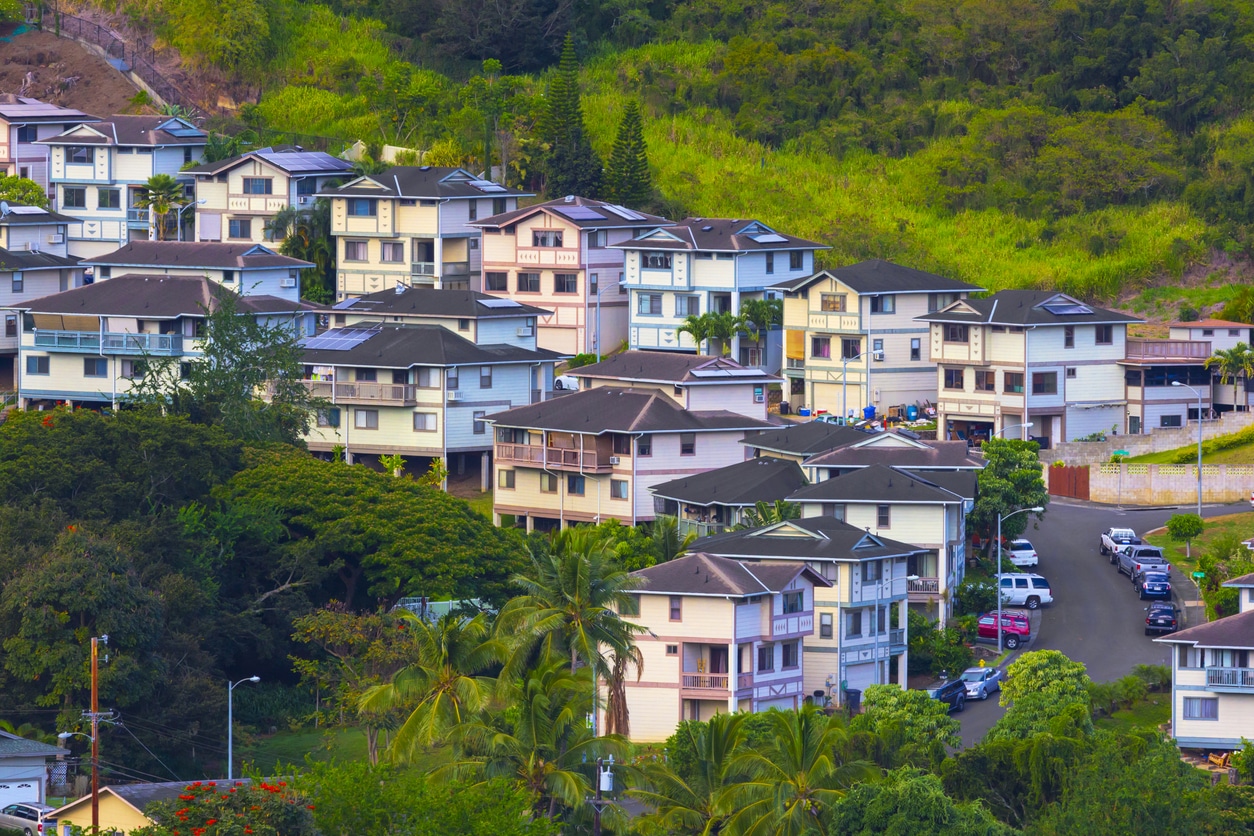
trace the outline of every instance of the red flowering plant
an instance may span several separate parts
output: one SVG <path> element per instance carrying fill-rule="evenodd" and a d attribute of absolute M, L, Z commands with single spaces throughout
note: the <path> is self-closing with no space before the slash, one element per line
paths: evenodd
<path fill-rule="evenodd" d="M 175 799 L 155 802 L 147 806 L 144 812 L 155 824 L 131 832 L 133 836 L 312 836 L 314 832 L 312 808 L 305 797 L 292 790 L 284 780 L 253 779 L 232 781 L 199 781 L 189 783 Z"/>

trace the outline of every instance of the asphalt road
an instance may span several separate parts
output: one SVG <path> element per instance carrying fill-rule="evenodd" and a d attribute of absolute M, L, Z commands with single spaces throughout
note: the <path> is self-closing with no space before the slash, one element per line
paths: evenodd
<path fill-rule="evenodd" d="M 1024 536 L 1034 544 L 1041 560 L 1036 572 L 1049 579 L 1055 603 L 1042 609 L 1041 626 L 1032 641 L 1018 652 L 1053 648 L 1086 665 L 1091 679 L 1109 682 L 1127 674 L 1138 664 L 1169 664 L 1168 647 L 1143 634 L 1144 604 L 1134 592 L 1128 577 L 1119 573 L 1099 551 L 1100 533 L 1113 526 L 1129 527 L 1140 533 L 1162 526 L 1172 514 L 1193 509 L 1117 509 L 1110 507 L 1052 502 L 1038 529 L 1029 528 Z M 977 743 L 1004 712 L 993 697 L 984 702 L 969 702 L 963 714 L 955 715 L 961 722 L 964 747 Z M 1203 516 L 1209 517 L 1251 510 L 1246 502 L 1227 506 L 1203 506 Z M 1175 595 L 1177 601 L 1196 598 L 1196 591 L 1186 585 L 1187 592 Z M 1186 580 L 1173 575 L 1173 585 L 1179 590 Z"/>

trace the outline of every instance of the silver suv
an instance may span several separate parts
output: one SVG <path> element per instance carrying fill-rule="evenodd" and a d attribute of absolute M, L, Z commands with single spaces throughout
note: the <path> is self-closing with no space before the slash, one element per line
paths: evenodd
<path fill-rule="evenodd" d="M 996 576 L 1000 587 L 1003 605 L 1014 606 L 1023 606 L 1035 610 L 1042 604 L 1049 604 L 1053 602 L 1051 588 L 1046 578 L 1037 574 L 1021 573 L 1004 573 Z"/>
<path fill-rule="evenodd" d="M 24 836 L 54 836 L 56 829 L 56 820 L 47 817 L 55 808 L 35 802 L 9 804 L 0 810 L 0 829 L 22 830 Z"/>

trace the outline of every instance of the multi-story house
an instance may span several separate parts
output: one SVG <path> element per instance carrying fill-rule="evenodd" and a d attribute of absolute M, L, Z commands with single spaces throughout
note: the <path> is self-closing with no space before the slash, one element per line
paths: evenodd
<path fill-rule="evenodd" d="M 134 239 L 157 239 L 157 219 L 153 210 L 135 207 L 144 184 L 155 174 L 168 174 L 182 181 L 190 202 L 194 190 L 192 177 L 181 170 L 202 157 L 208 134 L 180 117 L 119 115 L 100 122 L 82 124 L 36 143 L 50 148 L 49 183 L 54 190 L 57 210 L 82 222 L 70 228 L 69 253 L 83 258 L 105 254 Z M 166 217 L 165 223 L 171 230 L 179 225 L 176 211 Z"/>
<path fill-rule="evenodd" d="M 814 634 L 815 595 L 828 596 L 831 583 L 804 563 L 784 561 L 743 561 L 698 553 L 631 573 L 643 584 L 630 595 L 631 603 L 621 614 L 624 619 L 647 628 L 635 641 L 640 655 L 640 678 L 628 677 L 624 684 L 631 740 L 641 742 L 663 742 L 683 719 L 707 721 L 715 714 L 799 708 L 810 694 L 804 687 L 806 664 L 818 661 L 800 652 L 804 642 Z"/>
<path fill-rule="evenodd" d="M 924 549 L 877 535 L 831 517 L 813 517 L 777 523 L 763 528 L 727 532 L 696 540 L 689 549 L 741 561 L 783 561 L 804 563 L 828 581 L 831 588 L 816 587 L 814 607 L 815 633 L 803 639 L 804 664 L 802 694 L 824 693 L 843 704 L 845 689 L 863 690 L 869 684 L 897 683 L 905 687 L 907 672 L 907 607 L 908 561 Z"/>
<path fill-rule="evenodd" d="M 547 312 L 543 309 L 469 290 L 436 289 L 429 286 L 399 287 L 395 289 L 344 300 L 334 305 L 327 313 L 332 327 L 371 325 L 387 323 L 409 325 L 437 325 L 453 330 L 475 344 L 508 344 L 529 349 L 537 349 L 536 319 Z"/>
<path fill-rule="evenodd" d="M 680 536 L 692 533 L 703 537 L 746 522 L 745 512 L 755 507 L 758 502 L 773 503 L 789 496 L 808 483 L 799 463 L 783 458 L 763 457 L 751 459 L 714 470 L 683 477 L 651 487 L 656 514 L 676 517 Z"/>
<path fill-rule="evenodd" d="M 812 456 L 804 461 L 803 466 L 810 481 L 815 483 L 876 464 L 939 475 L 948 472 L 960 472 L 975 474 L 984 467 L 984 460 L 973 455 L 971 449 L 965 441 L 946 441 L 926 440 L 907 430 L 894 430 L 872 434 Z"/>
<path fill-rule="evenodd" d="M 1006 438 L 1033 437 L 1046 449 L 1050 444 L 1125 428 L 1127 411 L 1123 366 L 1127 348 L 1126 327 L 1137 318 L 1086 304 L 1059 292 L 1007 289 L 986 298 L 957 300 L 943 309 L 916 318 L 929 325 L 929 356 L 937 368 L 937 404 L 938 438 L 976 440 L 1003 433 Z"/>
<path fill-rule="evenodd" d="M 1247 574 L 1225 582 L 1223 586 L 1237 589 L 1239 596 L 1239 613 L 1161 637 L 1155 640 L 1171 646 L 1172 686 L 1171 735 L 1180 748 L 1227 750 L 1240 750 L 1248 739 L 1254 739 L 1254 660 L 1254 575 Z"/>
<path fill-rule="evenodd" d="M 311 209 L 318 193 L 353 174 L 352 164 L 324 152 L 305 151 L 297 146 L 280 146 L 257 149 L 229 159 L 203 164 L 187 169 L 184 173 L 195 178 L 198 207 L 195 211 L 194 241 L 248 241 L 259 242 L 275 240 L 277 234 L 268 228 L 275 216 L 288 207 Z"/>
<path fill-rule="evenodd" d="M 37 99 L 9 94 L 0 94 L 0 174 L 25 178 L 35 181 L 52 197 L 49 178 L 49 150 L 47 146 L 34 144 L 39 140 L 51 138 L 79 124 L 98 122 L 98 118 L 74 109 L 42 102 Z"/>
<path fill-rule="evenodd" d="M 747 437 L 743 443 L 754 457 L 782 458 L 801 464 L 814 457 L 835 449 L 866 440 L 873 434 L 863 430 L 824 421 L 809 421 L 801 423 L 788 424 Z"/>
<path fill-rule="evenodd" d="M 1126 408 L 1126 429 L 1120 425 L 1119 431 L 1134 434 L 1145 433 L 1159 427 L 1182 427 L 1190 420 L 1197 420 L 1200 393 L 1203 417 L 1209 417 L 1212 408 L 1232 410 L 1234 398 L 1239 405 L 1248 396 L 1239 384 L 1221 385 L 1216 373 L 1204 366 L 1213 353 L 1211 340 L 1163 339 L 1145 339 L 1128 337 L 1125 356 L 1120 362 L 1124 377 Z M 1222 400 L 1224 405 L 1215 402 Z"/>
<path fill-rule="evenodd" d="M 126 274 L 17 305 L 21 318 L 17 396 L 24 409 L 62 403 L 73 406 L 116 408 L 126 398 L 152 362 L 172 358 L 181 363 L 195 363 L 201 355 L 205 318 L 232 290 L 217 281 L 203 276 L 146 275 Z M 241 314 L 255 316 L 270 325 L 290 325 L 297 334 L 313 333 L 315 314 L 299 302 L 263 295 L 241 296 L 235 301 Z"/>
<path fill-rule="evenodd" d="M 688 316 L 714 312 L 740 313 L 742 301 L 778 296 L 773 286 L 785 277 L 812 275 L 815 249 L 826 249 L 823 245 L 777 232 L 756 219 L 688 218 L 674 225 L 661 227 L 614 246 L 624 251 L 624 280 L 630 293 L 629 347 L 639 349 L 700 352 L 703 347 L 695 344 L 690 334 L 678 330 Z M 776 370 L 781 366 L 782 332 L 775 328 L 752 342 L 737 335 L 731 340 L 730 355 L 744 365 Z"/>
<path fill-rule="evenodd" d="M 122 274 L 133 274 L 205 277 L 243 296 L 270 296 L 296 302 L 300 300 L 300 272 L 315 265 L 306 261 L 282 255 L 264 245 L 248 243 L 187 242 L 152 241 L 140 239 L 130 242 L 110 252 L 82 260 L 83 267 L 91 269 L 93 281 L 102 282 Z"/>
<path fill-rule="evenodd" d="M 358 177 L 338 187 L 324 190 L 318 196 L 331 200 L 331 228 L 337 251 L 337 299 L 374 293 L 401 284 L 424 284 L 440 288 L 479 289 L 481 285 L 481 231 L 470 224 L 478 219 L 516 210 L 518 198 L 532 195 L 478 178 L 462 168 L 426 166 L 393 166 L 380 174 Z"/>
<path fill-rule="evenodd" d="M 602 386 L 488 416 L 496 432 L 494 515 L 498 525 L 507 514 L 529 530 L 616 519 L 633 524 L 655 518 L 655 511 L 648 487 L 686 475 L 744 460 L 740 442 L 746 433 L 767 428 L 768 422 L 726 409 L 688 409 L 663 391 Z"/>
<path fill-rule="evenodd" d="M 1187 354 L 1192 361 L 1197 362 L 1196 354 L 1205 349 L 1191 344 L 1206 343 L 1211 353 L 1231 350 L 1239 344 L 1254 345 L 1254 328 L 1251 324 L 1211 319 L 1189 322 L 1172 322 L 1169 328 L 1169 339 L 1161 342 L 1175 345 L 1174 352 L 1179 355 Z M 1222 382 L 1219 369 L 1212 367 L 1211 406 L 1217 413 L 1235 410 L 1246 411 L 1254 401 L 1254 382 L 1243 374 L 1231 375 L 1226 383 Z M 1143 428 L 1150 429 L 1156 425 L 1151 410 L 1147 410 L 1141 423 Z M 1186 414 L 1195 417 L 1197 403 L 1195 395 L 1188 400 L 1193 409 Z M 1175 386 L 1176 394 L 1191 396 L 1190 392 Z M 1130 419 L 1133 404 L 1130 398 Z"/>
<path fill-rule="evenodd" d="M 618 348 L 628 337 L 628 300 L 623 279 L 623 251 L 610 246 L 628 241 L 640 232 L 670 223 L 665 219 L 594 199 L 569 196 L 472 222 L 472 226 L 482 229 L 483 291 L 520 301 L 541 304 L 552 312 L 538 321 L 540 346 L 569 354 L 610 352 Z"/>
<path fill-rule="evenodd" d="M 684 408 L 692 410 L 727 410 L 765 421 L 768 413 L 767 388 L 780 380 L 756 368 L 747 368 L 728 358 L 673 352 L 626 351 L 609 357 L 598 363 L 577 368 L 567 373 L 579 380 L 581 389 L 595 389 L 603 386 L 659 392 L 668 395 Z"/>
<path fill-rule="evenodd" d="M 935 398 L 935 364 L 926 349 L 928 326 L 915 321 L 915 317 L 943 308 L 982 289 L 974 285 L 877 259 L 784 280 L 774 286 L 784 292 L 785 372 L 790 381 L 786 398 L 792 408 L 806 407 L 848 417 L 861 417 L 869 404 L 882 414 L 890 408 L 930 402 Z"/>

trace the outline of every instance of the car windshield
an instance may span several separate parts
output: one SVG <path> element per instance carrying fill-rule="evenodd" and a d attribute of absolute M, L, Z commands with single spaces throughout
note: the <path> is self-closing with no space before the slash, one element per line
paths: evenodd
<path fill-rule="evenodd" d="M 1018 551 L 1027 550 L 1032 550 L 1033 548 L 1032 544 L 1028 541 L 1024 540 L 1016 540 L 1011 545 L 1012 550 Z"/>
<path fill-rule="evenodd" d="M 985 672 L 982 670 L 972 670 L 963 672 L 961 679 L 966 682 L 981 682 L 985 677 Z"/>

